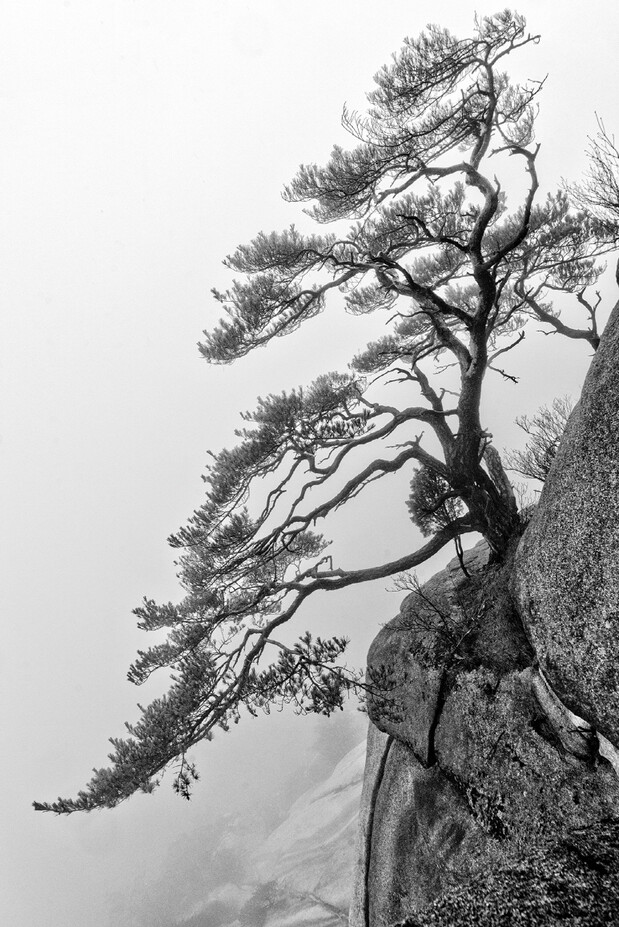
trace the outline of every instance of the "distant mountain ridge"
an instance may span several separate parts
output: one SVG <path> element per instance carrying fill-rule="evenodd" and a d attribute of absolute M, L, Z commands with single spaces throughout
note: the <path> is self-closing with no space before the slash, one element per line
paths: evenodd
<path fill-rule="evenodd" d="M 244 861 L 242 880 L 221 883 L 198 904 L 176 921 L 178 927 L 313 927 L 339 927 L 347 923 L 357 851 L 359 806 L 365 762 L 366 745 L 364 740 L 346 754 L 328 777 L 303 793 L 291 806 L 286 816 Z M 234 839 L 234 826 L 231 821 L 230 836 Z"/>
<path fill-rule="evenodd" d="M 276 906 L 266 919 L 265 927 L 286 927 L 307 922 L 324 927 L 347 921 L 357 844 L 359 805 L 365 761 L 365 742 L 361 742 L 342 759 L 328 778 L 303 794 L 291 807 L 288 817 L 272 832 L 255 857 L 256 871 L 263 881 L 276 881 L 284 897 L 290 897 L 290 912 L 282 899 L 282 911 L 277 911 Z M 294 919 L 292 908 L 296 909 Z"/>

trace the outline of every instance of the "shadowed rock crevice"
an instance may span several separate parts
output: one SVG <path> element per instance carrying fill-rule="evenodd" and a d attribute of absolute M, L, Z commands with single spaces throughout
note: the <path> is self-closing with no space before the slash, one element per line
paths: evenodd
<path fill-rule="evenodd" d="M 436 732 L 450 687 L 449 676 L 448 672 L 445 670 L 442 675 L 436 702 L 435 711 L 428 730 L 428 744 L 427 765 L 432 766 L 436 764 L 437 760 L 435 741 Z"/>
<path fill-rule="evenodd" d="M 368 812 L 367 829 L 365 843 L 365 868 L 363 881 L 364 887 L 363 907 L 365 927 L 370 927 L 370 865 L 372 858 L 372 843 L 377 800 L 382 784 L 387 763 L 394 738 L 390 735 L 386 741 L 372 789 Z"/>

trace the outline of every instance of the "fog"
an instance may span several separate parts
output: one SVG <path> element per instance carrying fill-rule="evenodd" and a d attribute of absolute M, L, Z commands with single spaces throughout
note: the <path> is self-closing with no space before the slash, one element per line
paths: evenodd
<path fill-rule="evenodd" d="M 403 41 L 433 20 L 467 36 L 479 4 L 353 0 L 288 2 L 122 0 L 7 0 L 0 11 L 0 248 L 2 284 L 1 409 L 0 434 L 4 648 L 0 656 L 3 739 L 0 921 L 13 927 L 171 925 L 182 899 L 205 890 L 210 851 L 226 813 L 276 815 L 311 775 L 323 775 L 345 745 L 364 735 L 358 714 L 339 740 L 327 731 L 328 721 L 279 714 L 251 719 L 194 751 L 202 777 L 189 804 L 174 796 L 166 780 L 154 795 L 137 797 L 113 811 L 63 818 L 33 813 L 30 802 L 74 795 L 106 760 L 109 738 L 166 684 L 156 677 L 137 691 L 124 677 L 137 649 L 147 643 L 130 613 L 145 594 L 159 601 L 179 598 L 173 552 L 165 542 L 201 502 L 207 451 L 232 443 L 239 412 L 253 407 L 256 396 L 305 383 L 324 370 L 344 369 L 373 322 L 344 317 L 337 309 L 229 369 L 207 367 L 194 346 L 219 315 L 208 291 L 229 281 L 220 259 L 259 231 L 286 227 L 303 216 L 279 195 L 301 161 L 325 161 L 334 142 L 348 143 L 339 122 L 343 102 L 361 107 L 373 75 Z M 528 0 L 517 6 L 543 41 L 514 57 L 513 71 L 520 79 L 550 77 L 541 97 L 539 174 L 544 190 L 582 175 L 587 135 L 595 133 L 597 111 L 612 133 L 616 116 L 618 9 L 613 2 L 559 4 Z M 560 394 L 577 394 L 589 361 L 586 346 L 533 333 L 511 363 L 521 383 L 494 381 L 483 410 L 499 450 L 521 441 L 513 419 Z M 401 500 L 405 476 L 371 489 L 362 505 L 343 509 L 328 528 L 345 566 L 397 557 L 418 541 Z M 349 663 L 360 666 L 375 631 L 398 609 L 398 597 L 383 583 L 313 599 L 295 621 L 295 630 L 350 635 Z M 418 572 L 426 577 L 454 555 L 450 550 Z M 615 296 L 611 274 L 602 288 L 607 310 Z"/>

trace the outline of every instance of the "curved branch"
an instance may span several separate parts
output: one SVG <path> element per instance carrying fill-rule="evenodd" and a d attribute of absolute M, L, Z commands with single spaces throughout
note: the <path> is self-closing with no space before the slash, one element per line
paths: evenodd
<path fill-rule="evenodd" d="M 539 320 L 552 326 L 556 332 L 561 334 L 571 339 L 581 339 L 587 341 L 596 352 L 600 342 L 600 337 L 594 328 L 588 330 L 574 328 L 567 325 L 549 312 L 530 294 L 525 292 L 521 285 L 520 290 L 523 299 L 526 304 L 533 312 Z M 520 285 L 516 283 L 516 288 Z"/>
<path fill-rule="evenodd" d="M 519 229 L 512 239 L 484 264 L 485 268 L 489 269 L 495 266 L 522 243 L 528 234 L 535 195 L 539 187 L 539 183 L 535 163 L 540 147 L 539 143 L 533 153 L 517 146 L 511 147 L 511 153 L 521 155 L 527 159 L 527 170 L 531 176 L 531 182 L 524 205 L 522 219 Z"/>

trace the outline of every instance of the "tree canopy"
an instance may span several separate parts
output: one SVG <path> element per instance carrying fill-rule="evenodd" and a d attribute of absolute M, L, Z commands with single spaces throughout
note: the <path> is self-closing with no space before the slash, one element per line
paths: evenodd
<path fill-rule="evenodd" d="M 519 346 L 529 320 L 597 348 L 597 303 L 586 296 L 603 270 L 599 257 L 614 246 L 615 234 L 582 197 L 575 207 L 564 189 L 539 200 L 534 123 L 542 82 L 513 83 L 504 69 L 509 56 L 540 38 L 528 33 L 522 16 L 507 11 L 476 20 L 472 38 L 461 39 L 434 25 L 412 39 L 377 73 L 365 114 L 344 110 L 343 123 L 354 140 L 351 149 L 335 147 L 326 165 L 304 164 L 284 191 L 286 200 L 304 204 L 318 227 L 331 224 L 335 231 L 303 234 L 293 226 L 283 232 L 261 233 L 224 261 L 238 276 L 226 291 L 213 292 L 225 315 L 199 347 L 210 363 L 227 364 L 297 328 L 326 308 L 328 296 L 337 291 L 351 314 L 382 313 L 388 332 L 353 358 L 347 373 L 325 373 L 309 386 L 260 399 L 237 434 L 237 446 L 214 454 L 206 475 L 206 500 L 170 541 L 180 552 L 179 569 L 185 596 L 178 604 L 158 604 L 146 598 L 135 612 L 144 631 L 167 631 L 167 640 L 139 653 L 128 678 L 139 685 L 158 669 L 171 670 L 170 690 L 145 708 L 124 739 L 112 739 L 111 767 L 98 770 L 78 797 L 34 806 L 62 813 L 115 805 L 137 791 L 152 791 L 166 767 L 174 767 L 174 788 L 186 798 L 197 772 L 187 753 L 193 745 L 238 721 L 243 709 L 252 714 L 283 702 L 329 715 L 361 677 L 338 663 L 347 643 L 341 636 L 325 640 L 305 632 L 293 646 L 278 641 L 277 632 L 315 591 L 336 589 L 410 570 L 468 532 L 482 533 L 497 560 L 521 528 L 515 497 L 490 433 L 481 422 L 480 403 L 486 374 L 516 379 L 499 366 L 504 355 Z M 408 510 L 427 538 L 421 547 L 393 561 L 354 571 L 337 567 L 318 528 L 327 517 L 383 477 L 402 470 L 413 478 Z M 499 176 L 510 155 L 525 179 L 524 193 L 512 202 Z M 584 310 L 583 327 L 573 328 L 560 318 L 556 294 L 565 294 Z M 379 386 L 390 383 L 388 402 Z"/>

